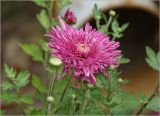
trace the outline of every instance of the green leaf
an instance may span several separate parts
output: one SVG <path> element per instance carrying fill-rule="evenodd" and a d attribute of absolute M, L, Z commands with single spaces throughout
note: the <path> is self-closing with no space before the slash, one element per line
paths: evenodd
<path fill-rule="evenodd" d="M 4 69 L 6 74 L 9 79 L 14 80 L 16 75 L 16 70 L 13 68 L 11 67 L 10 69 L 9 66 L 6 64 L 4 64 Z"/>
<path fill-rule="evenodd" d="M 122 25 L 121 28 L 121 32 L 125 31 L 128 27 L 129 25 L 129 23 L 126 23 Z"/>
<path fill-rule="evenodd" d="M 111 23 L 111 27 L 114 33 L 117 33 L 118 32 L 119 24 L 116 19 Z"/>
<path fill-rule="evenodd" d="M 157 59 L 157 55 L 159 58 L 159 54 L 156 55 L 156 54 L 150 47 L 146 46 L 146 51 L 147 57 L 145 59 L 148 65 L 154 69 L 158 71 L 160 71 L 159 59 Z"/>
<path fill-rule="evenodd" d="M 2 101 L 3 99 L 5 103 L 8 104 L 14 102 L 18 103 L 18 98 L 16 94 L 16 93 L 7 92 L 3 92 L 0 97 L 1 97 Z"/>
<path fill-rule="evenodd" d="M 36 109 L 31 107 L 27 108 L 29 109 L 25 109 L 25 113 L 28 115 L 44 115 L 45 114 L 44 110 L 40 109 Z"/>
<path fill-rule="evenodd" d="M 148 96 L 147 98 L 144 92 L 141 92 L 140 95 L 140 101 L 143 105 L 144 104 L 148 102 Z"/>
<path fill-rule="evenodd" d="M 46 102 L 46 96 L 42 93 L 41 93 L 37 90 L 34 94 L 34 96 L 38 98 L 43 105 L 43 106 L 47 105 L 45 104 Z M 54 97 L 55 97 L 55 96 L 54 95 Z"/>
<path fill-rule="evenodd" d="M 29 82 L 30 73 L 27 71 L 24 71 L 20 72 L 17 76 L 15 83 L 18 87 L 21 87 L 27 85 Z"/>
<path fill-rule="evenodd" d="M 146 108 L 149 109 L 154 110 L 152 111 L 160 112 L 160 97 L 157 97 L 153 98 L 151 102 L 148 104 Z"/>
<path fill-rule="evenodd" d="M 23 49 L 25 53 L 33 57 L 31 58 L 36 61 L 40 61 L 40 63 L 43 59 L 43 54 L 41 49 L 37 46 L 33 44 L 20 44 L 20 47 Z"/>
<path fill-rule="evenodd" d="M 130 61 L 131 60 L 125 57 L 123 55 L 120 59 L 120 63 L 123 64 L 129 63 Z"/>
<path fill-rule="evenodd" d="M 3 91 L 7 90 L 11 90 L 13 88 L 13 84 L 8 81 L 4 81 L 0 86 L 2 87 Z"/>
<path fill-rule="evenodd" d="M 93 12 L 93 16 L 96 20 L 100 20 L 102 18 L 102 14 L 100 10 L 99 8 L 98 10 L 97 4 L 95 4 L 93 9 L 92 10 Z"/>
<path fill-rule="evenodd" d="M 49 30 L 50 25 L 49 21 L 48 16 L 45 10 L 41 10 L 41 11 L 37 16 L 38 21 L 39 21 L 43 28 L 47 31 Z M 51 18 L 51 17 L 50 16 L 50 18 Z"/>
<path fill-rule="evenodd" d="M 107 33 L 107 30 L 106 25 L 101 25 L 100 27 L 100 31 L 106 33 Z"/>
<path fill-rule="evenodd" d="M 32 82 L 31 82 L 34 87 L 40 92 L 45 93 L 47 93 L 47 89 L 42 82 L 38 76 L 34 75 L 32 77 Z"/>
<path fill-rule="evenodd" d="M 106 24 L 107 24 L 107 19 L 106 15 L 102 12 L 102 16 Z"/>
<path fill-rule="evenodd" d="M 117 106 L 112 108 L 111 110 L 112 114 L 117 115 L 131 115 L 134 109 L 140 106 L 139 102 L 138 101 L 138 100 L 135 95 L 131 93 L 127 93 L 122 91 L 118 92 L 117 91 L 113 97 L 117 97 L 119 100 L 119 102 Z"/>
<path fill-rule="evenodd" d="M 33 2 L 39 6 L 44 7 L 46 7 L 46 2 L 45 4 L 46 0 L 33 0 Z"/>
<path fill-rule="evenodd" d="M 123 37 L 123 34 L 121 33 L 122 34 L 119 33 L 115 34 L 116 39 L 117 38 L 119 38 Z"/>
<path fill-rule="evenodd" d="M 58 0 L 56 1 L 59 8 L 65 7 L 66 6 L 72 3 L 71 2 L 70 0 Z"/>
<path fill-rule="evenodd" d="M 4 115 L 6 111 L 1 109 L 0 110 L 0 116 Z"/>
<path fill-rule="evenodd" d="M 48 46 L 47 42 L 43 39 L 40 39 L 39 42 L 41 47 L 44 51 L 49 52 L 51 50 Z"/>
<path fill-rule="evenodd" d="M 89 103 L 85 109 L 84 114 L 87 115 L 104 115 L 104 113 L 101 109 L 100 106 L 99 106 L 93 102 L 89 102 Z"/>
<path fill-rule="evenodd" d="M 25 94 L 21 95 L 19 100 L 20 100 L 21 103 L 30 104 L 34 103 L 33 102 L 32 97 L 30 94 Z"/>

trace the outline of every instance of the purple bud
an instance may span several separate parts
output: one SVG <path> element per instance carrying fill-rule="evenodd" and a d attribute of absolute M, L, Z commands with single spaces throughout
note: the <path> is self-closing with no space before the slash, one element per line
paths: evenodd
<path fill-rule="evenodd" d="M 64 17 L 67 23 L 70 24 L 75 24 L 77 20 L 77 19 L 73 12 L 71 11 L 70 11 L 69 7 L 64 16 Z"/>

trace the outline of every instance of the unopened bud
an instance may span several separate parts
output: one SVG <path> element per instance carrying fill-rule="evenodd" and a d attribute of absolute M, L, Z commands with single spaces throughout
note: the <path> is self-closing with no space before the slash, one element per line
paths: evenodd
<path fill-rule="evenodd" d="M 54 100 L 55 99 L 51 96 L 48 96 L 47 99 L 47 101 L 52 103 Z"/>
<path fill-rule="evenodd" d="M 74 99 L 77 97 L 75 96 L 77 95 L 73 94 L 70 96 Z"/>
<path fill-rule="evenodd" d="M 69 8 L 66 12 L 64 17 L 67 23 L 70 24 L 75 24 L 77 20 L 77 19 L 73 12 L 72 11 L 71 12 Z"/>
<path fill-rule="evenodd" d="M 113 10 L 110 10 L 109 13 L 110 16 L 115 16 L 116 14 L 117 13 Z"/>
<path fill-rule="evenodd" d="M 123 81 L 122 77 L 121 79 L 120 77 L 118 80 L 119 83 L 122 83 Z"/>
<path fill-rule="evenodd" d="M 88 82 L 87 87 L 91 89 L 92 87 L 93 89 L 93 84 L 89 83 Z"/>
<path fill-rule="evenodd" d="M 114 65 L 110 65 L 109 68 L 111 70 L 112 70 L 116 67 Z"/>
<path fill-rule="evenodd" d="M 58 58 L 50 58 L 49 61 L 50 64 L 54 66 L 61 66 L 62 65 L 62 61 Z"/>

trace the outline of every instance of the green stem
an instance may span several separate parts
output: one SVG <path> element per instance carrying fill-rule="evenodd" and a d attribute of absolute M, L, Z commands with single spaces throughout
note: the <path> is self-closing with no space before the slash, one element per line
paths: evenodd
<path fill-rule="evenodd" d="M 159 92 L 159 88 L 160 90 L 159 85 L 160 87 L 159 83 L 158 83 L 155 89 L 150 97 L 151 98 L 149 98 L 147 103 L 143 104 L 139 111 L 138 111 L 136 115 L 138 115 L 136 116 L 140 115 L 147 106 L 152 100 Z"/>
<path fill-rule="evenodd" d="M 77 114 L 75 112 L 76 108 L 75 104 L 76 106 L 75 102 L 75 98 L 72 98 L 73 111 L 73 115 Z"/>
<path fill-rule="evenodd" d="M 114 17 L 110 16 L 108 21 L 106 25 L 107 30 L 108 32 L 108 29 L 113 18 Z"/>
<path fill-rule="evenodd" d="M 25 112 L 23 107 L 20 102 L 18 104 L 23 114 L 24 116 L 25 114 Z M 16 93 L 18 98 L 19 101 L 20 99 L 19 89 L 16 89 Z"/>
<path fill-rule="evenodd" d="M 56 72 L 55 70 L 54 75 L 55 76 L 51 77 L 51 80 L 49 86 L 49 90 L 47 96 L 48 98 L 48 96 L 52 96 L 53 88 L 56 77 Z M 50 115 L 51 109 L 51 105 L 53 104 L 47 101 L 46 110 L 46 115 Z"/>
<path fill-rule="evenodd" d="M 86 89 L 84 100 L 80 111 L 80 115 L 83 115 L 88 102 L 90 97 L 90 89 L 88 87 L 87 90 Z"/>
<path fill-rule="evenodd" d="M 68 76 L 68 80 L 63 91 L 60 99 L 57 106 L 54 111 L 55 112 L 57 112 L 61 106 L 61 104 L 65 95 L 66 92 L 70 84 L 70 82 L 72 78 L 74 71 L 75 70 L 72 70 L 69 77 Z"/>
<path fill-rule="evenodd" d="M 112 40 L 115 40 L 116 38 L 117 37 L 113 36 Z"/>
<path fill-rule="evenodd" d="M 70 76 L 68 79 L 68 80 L 63 91 L 62 95 L 60 99 L 60 102 L 62 102 L 66 92 L 68 88 L 72 77 Z"/>
<path fill-rule="evenodd" d="M 100 20 L 96 20 L 96 26 L 98 30 L 100 27 Z"/>

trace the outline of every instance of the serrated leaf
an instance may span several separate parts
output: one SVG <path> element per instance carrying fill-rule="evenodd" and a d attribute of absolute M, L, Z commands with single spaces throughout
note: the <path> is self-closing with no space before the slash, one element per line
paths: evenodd
<path fill-rule="evenodd" d="M 103 32 L 107 33 L 107 30 L 106 25 L 101 25 L 100 27 L 100 31 Z"/>
<path fill-rule="evenodd" d="M 30 104 L 34 103 L 33 102 L 32 97 L 30 94 L 25 94 L 21 95 L 19 100 L 20 100 L 21 103 Z"/>
<path fill-rule="evenodd" d="M 49 49 L 47 42 L 43 39 L 40 39 L 39 42 L 41 47 L 44 51 L 49 52 L 50 51 L 50 47 Z"/>
<path fill-rule="evenodd" d="M 156 54 L 150 47 L 146 46 L 146 51 L 147 57 L 145 59 L 149 66 L 158 71 L 160 71 L 160 66 L 158 62 L 159 62 L 157 58 L 157 55 Z"/>
<path fill-rule="evenodd" d="M 125 57 L 123 55 L 120 59 L 120 63 L 123 64 L 129 63 L 130 61 L 131 60 Z"/>
<path fill-rule="evenodd" d="M 22 71 L 17 75 L 15 83 L 18 87 L 21 87 L 27 85 L 29 82 L 30 73 L 27 71 Z"/>
<path fill-rule="evenodd" d="M 115 20 L 111 23 L 111 27 L 114 33 L 117 33 L 118 30 L 117 30 L 119 27 L 119 22 L 118 24 L 117 20 Z"/>
<path fill-rule="evenodd" d="M 49 21 L 48 16 L 45 10 L 41 10 L 41 11 L 37 16 L 38 21 L 39 21 L 43 28 L 47 31 L 49 30 L 50 25 Z M 50 18 L 51 18 L 51 17 L 50 16 Z"/>
<path fill-rule="evenodd" d="M 96 20 L 100 20 L 102 18 L 102 14 L 100 10 L 100 8 L 99 10 L 97 4 L 95 4 L 93 10 L 92 8 L 93 16 Z"/>
<path fill-rule="evenodd" d="M 147 98 L 144 92 L 141 92 L 140 95 L 140 102 L 143 104 L 148 102 L 148 96 Z"/>
<path fill-rule="evenodd" d="M 121 28 L 121 32 L 125 31 L 128 27 L 129 25 L 129 23 L 126 23 L 122 25 Z"/>
<path fill-rule="evenodd" d="M 160 97 L 157 97 L 153 98 L 151 102 L 147 105 L 147 108 L 157 112 L 160 112 Z"/>
<path fill-rule="evenodd" d="M 10 90 L 13 88 L 13 84 L 7 81 L 4 81 L 0 86 L 1 86 L 3 91 Z"/>
<path fill-rule="evenodd" d="M 99 106 L 93 102 L 89 102 L 89 103 L 85 109 L 84 114 L 85 115 L 104 115 L 104 113 L 100 108 L 100 106 Z"/>
<path fill-rule="evenodd" d="M 117 115 L 131 115 L 134 109 L 140 106 L 140 105 L 138 101 L 138 100 L 135 95 L 131 93 L 122 92 L 118 92 L 112 97 L 116 97 L 120 100 L 117 106 L 112 108 L 111 110 L 112 114 Z"/>
<path fill-rule="evenodd" d="M 116 38 L 120 38 L 123 37 L 123 34 L 121 33 L 122 34 L 118 33 L 116 34 Z"/>
<path fill-rule="evenodd" d="M 1 97 L 2 101 L 3 99 L 5 103 L 8 104 L 14 102 L 18 103 L 18 98 L 16 94 L 15 93 L 7 92 L 3 92 L 0 97 Z"/>
<path fill-rule="evenodd" d="M 10 69 L 8 65 L 4 63 L 4 69 L 6 74 L 9 79 L 14 80 L 14 79 L 16 75 L 16 70 L 13 68 L 11 67 Z"/>
<path fill-rule="evenodd" d="M 46 0 L 33 0 L 33 2 L 39 6 L 44 7 L 46 7 L 46 2 L 45 4 Z"/>
<path fill-rule="evenodd" d="M 34 75 L 32 77 L 32 82 L 31 82 L 34 87 L 40 92 L 45 93 L 47 93 L 47 89 L 42 82 L 38 76 Z"/>
<path fill-rule="evenodd" d="M 33 44 L 20 44 L 20 47 L 23 49 L 25 53 L 33 57 L 31 58 L 36 61 L 40 61 L 40 63 L 43 59 L 43 54 L 41 49 L 37 46 Z"/>

